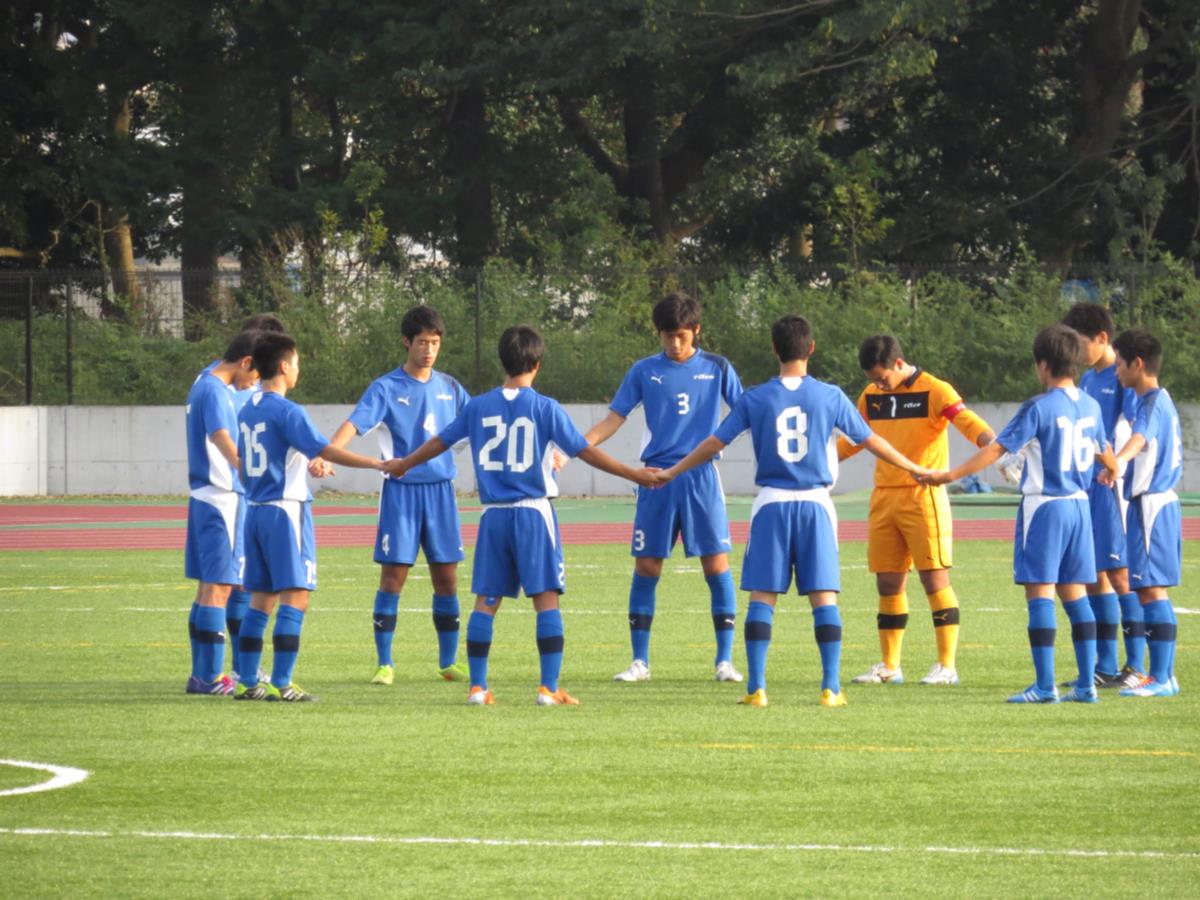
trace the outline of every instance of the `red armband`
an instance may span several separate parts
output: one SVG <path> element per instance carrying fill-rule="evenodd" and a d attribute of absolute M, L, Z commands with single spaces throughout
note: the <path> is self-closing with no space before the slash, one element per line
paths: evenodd
<path fill-rule="evenodd" d="M 951 421 L 966 408 L 964 403 L 960 401 L 946 406 L 942 409 L 942 416 L 949 421 Z"/>

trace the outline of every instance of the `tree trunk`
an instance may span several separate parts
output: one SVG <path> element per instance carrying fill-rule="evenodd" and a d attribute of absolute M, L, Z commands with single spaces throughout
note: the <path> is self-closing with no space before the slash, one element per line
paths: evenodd
<path fill-rule="evenodd" d="M 453 184 L 453 202 L 455 237 L 454 262 L 467 269 L 478 270 L 495 251 L 497 244 L 497 229 L 494 217 L 491 179 L 487 171 L 489 134 L 486 106 L 486 94 L 481 87 L 474 85 L 452 96 L 448 113 L 448 133 L 447 172 Z"/>
<path fill-rule="evenodd" d="M 631 90 L 625 101 L 623 119 L 626 155 L 629 171 L 636 195 L 647 203 L 652 228 L 657 242 L 665 244 L 670 240 L 671 230 L 670 216 L 664 192 L 654 95 L 649 81 L 643 82 L 637 78 L 631 78 Z"/>
<path fill-rule="evenodd" d="M 109 265 L 114 293 L 128 301 L 128 307 L 104 310 L 107 316 L 116 312 L 121 316 L 126 308 L 136 322 L 142 318 L 144 297 L 142 288 L 135 269 L 132 236 L 128 214 L 123 210 L 110 205 L 105 211 L 109 221 L 104 231 L 105 254 Z M 126 92 L 113 102 L 109 117 L 109 138 L 117 153 L 125 153 L 129 150 L 131 118 L 130 94 Z"/>

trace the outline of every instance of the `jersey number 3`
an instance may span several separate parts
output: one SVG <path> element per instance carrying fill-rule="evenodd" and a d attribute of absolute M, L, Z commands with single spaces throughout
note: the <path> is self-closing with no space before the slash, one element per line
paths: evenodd
<path fill-rule="evenodd" d="M 514 472 L 524 472 L 532 466 L 534 454 L 534 424 L 528 417 L 520 416 L 509 425 L 499 416 L 490 416 L 482 419 L 482 425 L 486 428 L 495 430 L 494 434 L 481 448 L 478 455 L 478 462 L 485 471 L 500 471 L 506 468 Z M 503 442 L 505 446 L 503 462 L 492 458 L 492 454 Z"/>

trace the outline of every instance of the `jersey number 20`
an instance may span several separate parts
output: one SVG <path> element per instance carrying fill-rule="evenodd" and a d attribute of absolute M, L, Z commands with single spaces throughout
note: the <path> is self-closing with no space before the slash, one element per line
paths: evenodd
<path fill-rule="evenodd" d="M 534 462 L 534 424 L 528 417 L 517 417 L 510 426 L 499 416 L 490 416 L 482 419 L 482 425 L 489 429 L 495 429 L 495 433 L 480 449 L 478 457 L 479 464 L 486 471 L 500 471 L 506 468 L 514 472 L 523 472 L 529 469 Z M 503 443 L 505 444 L 504 461 L 494 460 L 491 453 Z"/>

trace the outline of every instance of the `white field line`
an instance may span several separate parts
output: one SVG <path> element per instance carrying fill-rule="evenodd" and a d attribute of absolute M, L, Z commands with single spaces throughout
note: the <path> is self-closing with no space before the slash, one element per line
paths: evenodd
<path fill-rule="evenodd" d="M 52 773 L 54 777 L 45 782 L 28 786 L 0 790 L 0 797 L 34 793 L 65 788 L 81 782 L 91 774 L 86 770 L 70 767 L 41 763 L 8 759 L 0 759 L 0 765 L 37 770 Z"/>
<path fill-rule="evenodd" d="M 586 839 L 572 841 L 529 839 L 499 839 L 472 837 L 281 834 L 238 834 L 188 831 L 88 830 L 45 828 L 0 828 L 0 835 L 36 837 L 58 837 L 232 842 L 252 840 L 397 846 L 432 845 L 513 848 L 594 849 L 787 853 L 907 854 L 1071 858 L 1100 858 L 1200 860 L 1200 852 L 1139 851 L 1063 848 L 940 846 L 935 845 L 911 847 L 869 844 L 761 843 L 638 841 Z"/>

